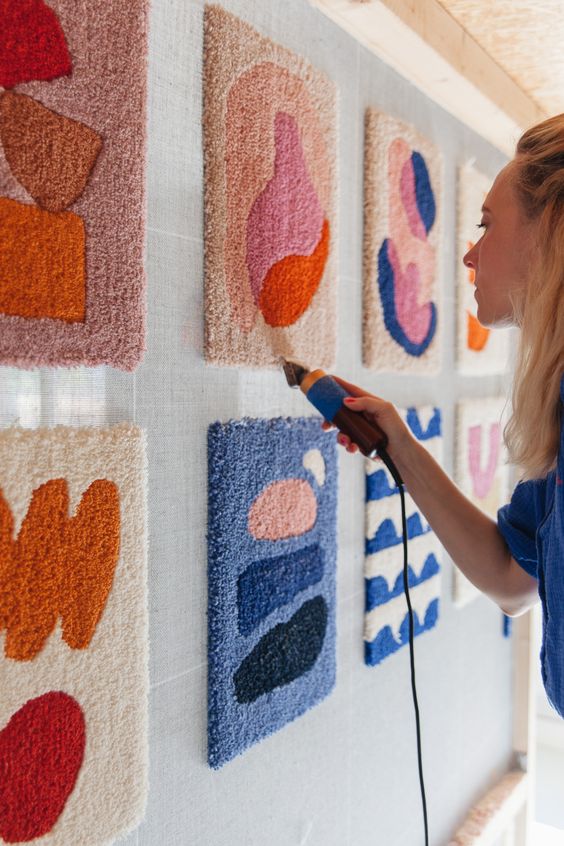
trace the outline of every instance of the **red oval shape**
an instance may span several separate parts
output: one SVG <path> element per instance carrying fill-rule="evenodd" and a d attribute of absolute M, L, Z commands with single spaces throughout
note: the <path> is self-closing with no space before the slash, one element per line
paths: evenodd
<path fill-rule="evenodd" d="M 0 18 L 2 25 L 0 32 L 0 86 L 8 89 L 25 82 L 36 80 L 46 81 L 71 73 L 72 64 L 62 28 L 54 11 L 41 0 L 0 0 Z"/>
<path fill-rule="evenodd" d="M 41 836 L 50 831 L 58 819 L 74 786 L 84 757 L 85 739 L 85 719 L 81 708 L 74 698 L 61 691 L 52 691 L 27 702 L 14 714 L 0 734 L 0 835 L 6 843 L 25 842 Z"/>

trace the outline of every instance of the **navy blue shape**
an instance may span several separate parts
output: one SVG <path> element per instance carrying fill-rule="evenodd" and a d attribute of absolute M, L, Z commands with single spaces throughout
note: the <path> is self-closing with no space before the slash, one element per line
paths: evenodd
<path fill-rule="evenodd" d="M 511 637 L 512 631 L 512 619 L 507 615 L 503 614 L 503 637 L 507 638 Z"/>
<path fill-rule="evenodd" d="M 439 408 L 435 408 L 433 415 L 424 432 L 416 408 L 410 407 L 407 412 L 406 422 L 416 438 L 420 441 L 428 440 L 435 437 L 440 437 L 441 433 L 441 414 Z"/>
<path fill-rule="evenodd" d="M 375 553 L 383 549 L 398 545 L 403 542 L 402 536 L 397 534 L 395 526 L 391 519 L 385 519 L 378 528 L 374 537 L 366 540 L 365 545 L 365 551 L 367 555 Z M 422 525 L 420 516 L 417 512 L 407 517 L 407 538 L 411 539 L 429 533 L 431 528 L 424 529 Z"/>
<path fill-rule="evenodd" d="M 287 623 L 276 625 L 261 639 L 252 651 L 242 662 L 234 675 L 235 695 L 240 704 L 253 702 L 261 696 L 290 683 L 304 674 L 313 667 L 321 651 L 327 626 L 328 614 L 327 604 L 321 595 L 305 602 Z"/>
<path fill-rule="evenodd" d="M 365 642 L 365 663 L 369 666 L 376 666 L 389 655 L 397 651 L 409 642 L 409 618 L 407 614 L 400 628 L 400 643 L 394 639 L 390 627 L 386 626 L 379 632 L 374 640 L 370 642 Z M 434 599 L 428 606 L 423 624 L 420 624 L 417 613 L 414 611 L 414 633 L 415 637 L 432 628 L 436 625 L 438 619 L 439 599 Z"/>
<path fill-rule="evenodd" d="M 426 350 L 430 344 L 436 331 L 437 321 L 437 311 L 435 303 L 430 302 L 431 318 L 427 336 L 418 344 L 411 341 L 400 324 L 397 317 L 395 299 L 394 272 L 388 256 L 388 249 L 389 239 L 384 239 L 378 254 L 378 282 L 381 300 L 383 308 L 385 326 L 392 337 L 409 354 L 415 357 L 421 356 Z"/>
<path fill-rule="evenodd" d="M 252 563 L 238 578 L 238 621 L 239 631 L 245 635 L 250 634 L 260 621 L 277 609 L 291 602 L 298 593 L 320 581 L 324 572 L 324 555 L 319 545 L 313 545 L 297 551 Z"/>
<path fill-rule="evenodd" d="M 366 476 L 366 502 L 375 501 L 398 493 L 397 487 L 390 488 L 389 478 L 385 470 L 382 469 Z"/>
<path fill-rule="evenodd" d="M 393 588 L 388 588 L 388 584 L 385 578 L 381 576 L 377 576 L 365 580 L 365 610 L 368 612 L 378 606 L 386 603 L 397 596 L 403 593 L 404 589 L 403 580 L 403 571 L 396 578 Z M 408 564 L 408 583 L 411 588 L 431 578 L 440 572 L 440 566 L 434 554 L 430 553 L 427 557 L 419 577 L 416 576 L 412 568 Z"/>
<path fill-rule="evenodd" d="M 419 213 L 427 234 L 428 234 L 435 221 L 436 215 L 436 205 L 428 171 L 424 158 L 419 152 L 413 151 L 411 157 L 414 175 L 416 201 Z"/>

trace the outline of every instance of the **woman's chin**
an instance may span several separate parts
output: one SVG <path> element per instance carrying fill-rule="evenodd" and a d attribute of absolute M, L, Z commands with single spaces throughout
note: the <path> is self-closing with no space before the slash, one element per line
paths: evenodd
<path fill-rule="evenodd" d="M 490 312 L 484 307 L 478 304 L 477 313 L 477 319 L 481 326 L 488 329 L 498 329 L 509 328 L 515 325 L 514 321 L 511 316 L 508 315 L 498 316 Z"/>
<path fill-rule="evenodd" d="M 478 301 L 476 315 L 477 319 L 481 326 L 485 328 L 489 328 L 491 324 L 487 321 L 489 316 L 486 310 Z"/>

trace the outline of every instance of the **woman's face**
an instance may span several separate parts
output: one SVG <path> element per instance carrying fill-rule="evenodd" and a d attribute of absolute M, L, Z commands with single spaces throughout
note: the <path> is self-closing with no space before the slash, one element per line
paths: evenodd
<path fill-rule="evenodd" d="M 530 267 L 536 226 L 533 221 L 527 220 L 513 183 L 515 170 L 519 165 L 515 158 L 497 176 L 484 202 L 480 226 L 483 230 L 482 236 L 466 254 L 463 259 L 465 266 L 475 271 L 475 297 L 477 304 L 477 316 L 480 323 L 487 327 L 517 325 L 511 296 L 518 298 L 524 294 L 527 273 Z"/>

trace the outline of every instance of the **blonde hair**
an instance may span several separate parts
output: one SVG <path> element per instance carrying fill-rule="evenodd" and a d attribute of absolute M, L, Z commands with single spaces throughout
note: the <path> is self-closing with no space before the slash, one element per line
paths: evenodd
<path fill-rule="evenodd" d="M 515 187 L 526 217 L 536 222 L 535 260 L 527 275 L 527 284 L 523 299 L 515 304 L 517 323 L 521 329 L 512 390 L 512 415 L 504 430 L 504 438 L 510 461 L 520 467 L 522 479 L 542 478 L 555 468 L 558 455 L 562 409 L 560 397 L 560 384 L 564 371 L 564 114 L 559 114 L 527 130 L 519 140 L 516 149 Z"/>

